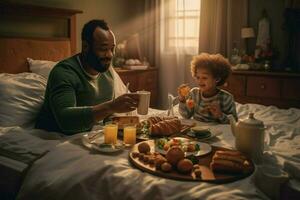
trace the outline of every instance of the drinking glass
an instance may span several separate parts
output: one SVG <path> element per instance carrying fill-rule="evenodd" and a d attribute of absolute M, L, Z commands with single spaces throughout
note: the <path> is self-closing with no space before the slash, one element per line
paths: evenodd
<path fill-rule="evenodd" d="M 116 144 L 117 142 L 118 125 L 116 124 L 108 124 L 104 126 L 104 143 L 109 144 Z"/>
<path fill-rule="evenodd" d="M 125 127 L 124 125 L 123 134 L 123 142 L 125 146 L 131 146 L 135 144 L 136 142 L 136 127 L 133 125 L 126 125 Z"/>

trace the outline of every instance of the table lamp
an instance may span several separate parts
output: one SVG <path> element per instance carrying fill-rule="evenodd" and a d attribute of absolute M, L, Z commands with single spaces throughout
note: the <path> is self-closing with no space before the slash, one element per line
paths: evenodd
<path fill-rule="evenodd" d="M 251 27 L 244 27 L 246 28 L 242 28 L 241 31 L 241 38 L 244 39 L 245 39 L 246 43 L 246 49 L 248 48 L 247 41 L 247 39 L 252 38 L 256 37 L 255 36 L 254 29 Z"/>
<path fill-rule="evenodd" d="M 245 27 L 247 28 L 242 28 L 241 31 L 241 36 L 243 39 L 250 38 L 254 38 L 255 36 L 254 29 L 250 27 Z"/>

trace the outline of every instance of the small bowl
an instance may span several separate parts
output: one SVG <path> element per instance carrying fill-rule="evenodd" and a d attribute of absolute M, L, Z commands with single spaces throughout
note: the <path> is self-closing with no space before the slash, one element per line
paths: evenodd
<path fill-rule="evenodd" d="M 210 132 L 210 129 L 206 127 L 198 126 L 194 126 L 196 127 L 192 127 L 191 130 L 195 133 L 206 133 Z"/>
<path fill-rule="evenodd" d="M 195 137 L 198 138 L 206 138 L 211 136 L 211 132 L 209 128 L 198 126 L 194 127 L 192 127 L 191 130 Z"/>

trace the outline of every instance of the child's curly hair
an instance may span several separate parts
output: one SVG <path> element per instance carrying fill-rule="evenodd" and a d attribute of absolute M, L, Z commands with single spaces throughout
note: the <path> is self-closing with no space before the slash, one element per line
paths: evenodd
<path fill-rule="evenodd" d="M 217 86 L 222 86 L 225 82 L 231 72 L 231 66 L 227 59 L 226 59 L 220 54 L 215 54 L 201 53 L 200 55 L 194 56 L 191 62 L 191 72 L 193 77 L 195 77 L 197 72 L 197 69 L 203 68 L 209 70 L 212 74 L 214 78 L 219 79 L 217 83 Z"/>

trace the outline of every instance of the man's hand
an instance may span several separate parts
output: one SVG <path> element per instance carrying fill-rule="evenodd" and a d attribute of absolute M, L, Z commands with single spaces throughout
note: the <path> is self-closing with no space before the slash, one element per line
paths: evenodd
<path fill-rule="evenodd" d="M 135 93 L 127 93 L 120 96 L 111 102 L 111 109 L 112 109 L 114 113 L 123 113 L 132 111 L 136 109 L 138 105 L 139 101 L 139 99 L 140 95 Z"/>
<path fill-rule="evenodd" d="M 112 114 L 116 113 L 120 113 L 129 112 L 134 110 L 137 108 L 139 100 L 139 94 L 133 93 L 126 93 L 128 94 L 124 94 L 113 100 L 100 104 L 93 106 L 92 110 L 94 117 L 95 122 L 102 120 L 106 117 Z"/>

